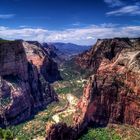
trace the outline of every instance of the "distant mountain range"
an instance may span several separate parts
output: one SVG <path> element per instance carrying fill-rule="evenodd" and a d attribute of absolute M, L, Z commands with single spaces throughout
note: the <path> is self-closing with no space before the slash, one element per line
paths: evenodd
<path fill-rule="evenodd" d="M 74 57 L 74 56 L 84 52 L 84 51 L 89 50 L 90 47 L 91 49 L 91 46 L 86 46 L 78 45 L 70 43 L 44 43 L 40 46 L 44 47 L 42 48 L 45 49 L 49 55 L 56 63 L 61 64 L 65 61 L 70 59 Z"/>
<path fill-rule="evenodd" d="M 62 56 L 66 58 L 71 58 L 73 56 L 83 52 L 84 51 L 88 50 L 88 49 L 92 47 L 90 46 L 82 45 L 78 45 L 70 43 L 63 43 L 59 42 L 57 43 L 49 43 L 49 45 L 51 45 L 55 47 L 56 49 L 57 54 Z"/>

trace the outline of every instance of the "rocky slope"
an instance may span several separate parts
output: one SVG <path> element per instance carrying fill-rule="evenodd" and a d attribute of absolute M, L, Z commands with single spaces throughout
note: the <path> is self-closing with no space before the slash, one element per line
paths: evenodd
<path fill-rule="evenodd" d="M 54 91 L 50 85 L 48 81 L 51 81 L 59 77 L 59 72 L 58 72 L 56 63 L 52 60 L 46 52 L 42 49 L 40 44 L 36 42 L 13 41 L 1 41 L 0 44 L 0 100 L 0 126 L 4 126 L 16 124 L 27 119 L 34 113 L 45 107 L 50 103 L 53 101 L 57 101 L 57 96 Z"/>
<path fill-rule="evenodd" d="M 95 127 L 105 126 L 110 123 L 121 124 L 128 124 L 140 128 L 140 83 L 139 85 L 140 77 L 140 39 L 114 38 L 116 39 L 110 39 L 98 40 L 93 48 L 80 55 L 76 59 L 76 63 L 84 69 L 92 69 L 92 75 L 85 86 L 82 97 L 79 102 L 77 106 L 77 110 L 73 118 L 73 122 L 74 124 L 71 131 L 69 132 L 72 136 L 67 139 L 69 140 L 74 139 L 86 129 L 86 127 L 90 125 Z M 57 124 L 52 128 L 54 129 L 49 129 L 48 134 L 49 138 L 47 139 L 51 140 L 51 136 L 56 135 L 58 128 Z M 64 124 L 60 125 L 59 123 L 59 128 L 64 127 Z M 63 140 L 63 135 L 61 139 Z"/>

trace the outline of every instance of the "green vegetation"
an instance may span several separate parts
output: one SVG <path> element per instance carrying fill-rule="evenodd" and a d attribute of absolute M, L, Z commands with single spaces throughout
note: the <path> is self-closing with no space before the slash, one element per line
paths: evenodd
<path fill-rule="evenodd" d="M 0 139 L 5 140 L 13 140 L 14 139 L 14 135 L 12 131 L 8 129 L 4 129 L 0 128 Z"/>
<path fill-rule="evenodd" d="M 61 99 L 60 98 L 60 102 L 55 102 L 49 105 L 45 110 L 41 111 L 36 115 L 35 115 L 33 119 L 30 120 L 25 122 L 18 125 L 9 127 L 8 130 L 10 130 L 10 131 L 12 135 L 13 136 L 19 140 L 30 140 L 34 138 L 41 137 L 45 137 L 46 132 L 45 131 L 46 124 L 48 121 L 52 121 L 52 115 L 54 115 L 56 110 L 59 108 L 61 108 L 65 106 L 67 102 L 65 101 L 67 100 Z M 11 140 L 9 139 L 3 139 L 6 140 Z M 1 134 L 1 130 L 0 132 Z"/>
<path fill-rule="evenodd" d="M 100 128 L 94 129 L 90 128 L 88 131 L 88 133 L 84 135 L 80 138 L 78 139 L 81 140 L 121 140 L 120 136 L 116 134 L 116 132 L 112 130 L 112 132 L 110 129 L 106 128 Z"/>
<path fill-rule="evenodd" d="M 87 69 L 82 69 L 79 65 L 75 64 L 74 60 L 75 61 L 76 60 L 70 59 L 72 60 L 67 61 L 61 66 L 63 70 L 61 71 L 61 75 L 63 79 L 63 80 L 67 81 L 72 80 L 76 79 L 74 80 L 81 78 L 85 79 L 89 78 L 89 77 L 91 74 L 93 72 Z"/>
<path fill-rule="evenodd" d="M 109 125 L 107 126 L 109 127 L 102 128 L 92 129 L 94 128 L 89 128 L 88 132 L 87 133 L 82 135 L 78 140 L 140 140 L 140 129 L 130 125 L 115 125 L 111 124 Z"/>
<path fill-rule="evenodd" d="M 63 87 L 65 88 L 60 88 L 55 91 L 60 94 L 61 93 L 66 94 L 72 92 L 72 88 L 68 87 Z"/>
<path fill-rule="evenodd" d="M 79 80 L 79 83 L 78 81 L 77 83 L 78 80 L 71 80 L 69 81 L 64 81 L 60 83 L 60 82 L 58 83 L 64 86 L 56 88 L 54 89 L 56 89 L 56 93 L 61 94 L 66 94 L 70 93 L 74 95 L 79 98 L 82 94 L 83 88 L 83 82 Z"/>
<path fill-rule="evenodd" d="M 121 140 L 140 140 L 140 129 L 130 125 L 114 125 L 112 129 L 112 127 L 107 128 L 112 130 L 113 129 L 121 138 Z"/>
<path fill-rule="evenodd" d="M 44 113 L 46 113 L 44 110 L 43 114 L 40 115 L 40 114 L 36 116 L 35 117 L 34 119 L 18 125 L 17 126 L 13 126 L 9 128 L 17 139 L 20 140 L 30 140 L 36 137 L 43 136 L 45 136 L 45 130 L 46 122 L 48 121 L 49 117 L 50 116 Z"/>
<path fill-rule="evenodd" d="M 81 97 L 83 92 L 83 88 L 87 78 L 88 78 L 91 73 L 91 71 L 86 70 L 82 69 L 77 65 L 74 63 L 74 60 L 68 60 L 70 61 L 66 61 L 60 68 L 60 73 L 63 80 L 62 81 L 58 81 L 57 84 L 53 84 L 53 86 L 55 89 L 56 93 L 61 94 L 66 94 L 70 93 L 74 95 L 79 98 Z M 60 86 L 57 86 L 58 85 Z"/>
<path fill-rule="evenodd" d="M 59 120 L 64 123 L 65 123 L 69 126 L 72 126 L 73 124 L 73 114 L 67 116 L 66 117 L 60 116 L 61 119 Z"/>

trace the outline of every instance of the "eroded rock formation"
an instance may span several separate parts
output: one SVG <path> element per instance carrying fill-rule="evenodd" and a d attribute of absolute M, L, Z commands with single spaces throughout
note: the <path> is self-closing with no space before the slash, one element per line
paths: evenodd
<path fill-rule="evenodd" d="M 0 126 L 3 126 L 16 124 L 29 118 L 32 114 L 45 107 L 50 103 L 53 101 L 57 101 L 57 96 L 54 91 L 50 85 L 48 81 L 50 81 L 51 75 L 55 75 L 56 76 L 59 74 L 56 63 L 54 63 L 48 55 L 39 45 L 39 43 L 37 44 L 21 41 L 6 41 L 0 43 Z M 50 76 L 50 72 L 51 70 L 51 74 Z M 47 70 L 49 69 L 50 71 Z"/>

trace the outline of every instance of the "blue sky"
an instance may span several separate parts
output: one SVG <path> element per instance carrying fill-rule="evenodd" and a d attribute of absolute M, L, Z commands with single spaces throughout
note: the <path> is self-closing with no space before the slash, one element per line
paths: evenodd
<path fill-rule="evenodd" d="M 140 36 L 140 4 L 139 0 L 0 0 L 0 37 L 7 39 L 15 39 L 36 40 L 42 42 L 70 42 L 78 44 L 93 44 L 97 38 L 124 37 L 136 37 Z"/>

